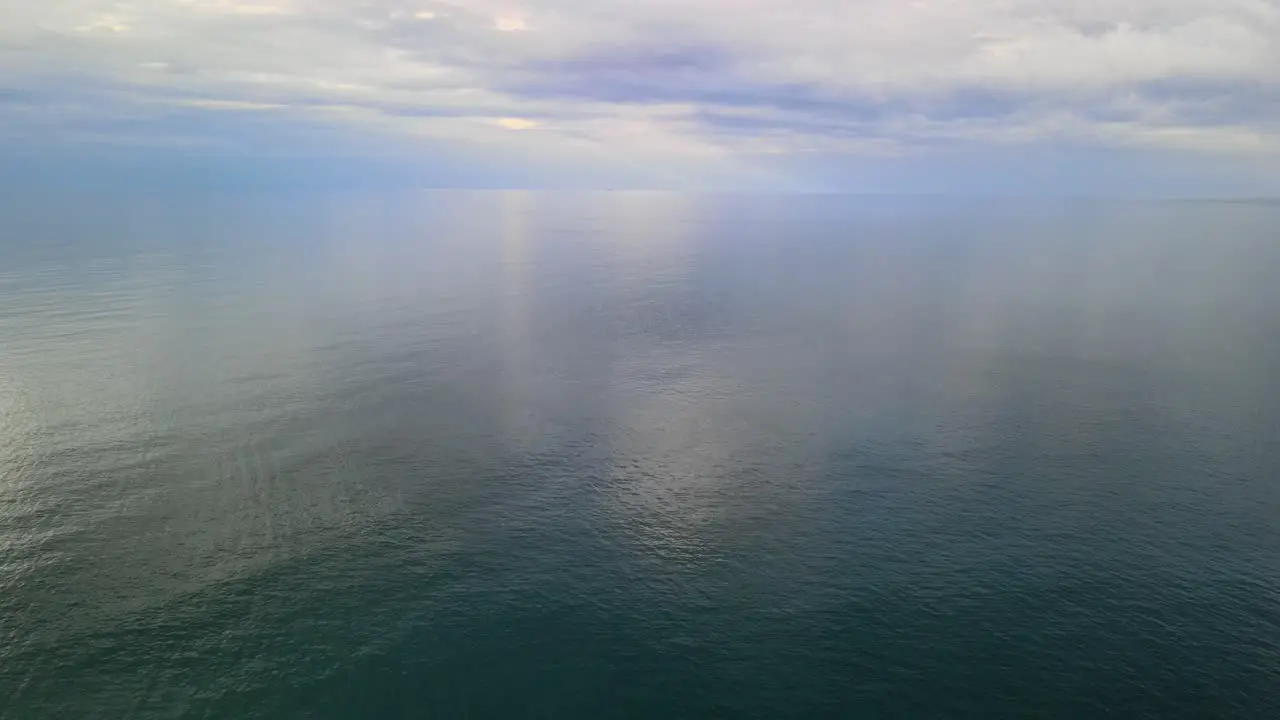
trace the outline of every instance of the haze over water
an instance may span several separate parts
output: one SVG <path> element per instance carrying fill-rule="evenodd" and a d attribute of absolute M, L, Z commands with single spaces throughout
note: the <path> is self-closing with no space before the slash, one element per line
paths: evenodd
<path fill-rule="evenodd" d="M 1280 205 L 1259 203 L 1027 203 L 925 199 L 438 192 L 309 196 L 88 196 L 6 200 L 0 216 L 0 718 L 132 717 L 1045 717 L 1276 718 L 1280 700 Z"/>

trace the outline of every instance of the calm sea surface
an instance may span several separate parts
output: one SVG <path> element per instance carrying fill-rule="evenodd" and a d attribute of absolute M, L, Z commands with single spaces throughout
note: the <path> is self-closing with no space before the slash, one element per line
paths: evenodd
<path fill-rule="evenodd" d="M 7 198 L 0 213 L 0 717 L 539 718 L 875 717 L 986 718 L 1280 718 L 1280 205 L 1209 203 L 1016 203 L 816 197 L 702 197 L 656 194 L 422 193 L 389 195 Z"/>

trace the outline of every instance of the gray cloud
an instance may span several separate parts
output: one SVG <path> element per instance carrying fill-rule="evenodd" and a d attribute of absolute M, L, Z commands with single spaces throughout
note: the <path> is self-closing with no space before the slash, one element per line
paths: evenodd
<path fill-rule="evenodd" d="M 1276 0 L 846 0 L 641 0 L 587 3 L 567 0 L 370 0 L 359 4 L 333 0 L 44 0 L 39 3 L 0 1 L 0 113 L 7 117 L 48 115 L 46 128 L 112 133 L 116 116 L 168 117 L 199 133 L 194 114 L 272 112 L 394 137 L 466 140 L 502 148 L 537 142 L 543 148 L 586 148 L 643 158 L 659 153 L 698 156 L 827 148 L 902 152 L 945 145 L 1057 140 L 1138 147 L 1169 146 L 1228 153 L 1274 151 L 1280 143 L 1280 5 Z M 182 108 L 182 116 L 164 115 L 164 106 Z"/>

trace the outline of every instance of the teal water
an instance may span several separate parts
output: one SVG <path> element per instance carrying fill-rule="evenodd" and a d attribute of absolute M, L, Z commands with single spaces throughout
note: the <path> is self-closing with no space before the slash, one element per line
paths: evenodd
<path fill-rule="evenodd" d="M 1277 718 L 1280 699 L 1280 205 L 1208 203 L 1042 203 L 601 194 L 426 193 L 308 197 L 82 197 L 6 200 L 0 218 L 0 718 L 658 717 Z"/>

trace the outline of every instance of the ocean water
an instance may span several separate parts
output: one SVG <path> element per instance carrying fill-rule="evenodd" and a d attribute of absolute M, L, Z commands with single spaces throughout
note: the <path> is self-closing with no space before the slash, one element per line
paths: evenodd
<path fill-rule="evenodd" d="M 427 192 L 301 196 L 87 195 L 4 200 L 0 218 L 0 718 L 601 718 L 605 717 L 1272 718 L 1280 716 L 1280 205 L 1259 203 L 1016 202 L 870 198 Z"/>

